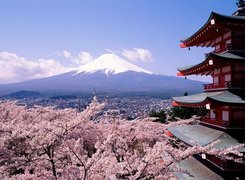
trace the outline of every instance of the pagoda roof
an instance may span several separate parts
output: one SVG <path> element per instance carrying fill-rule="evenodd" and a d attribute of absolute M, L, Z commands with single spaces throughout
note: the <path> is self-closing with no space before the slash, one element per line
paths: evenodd
<path fill-rule="evenodd" d="M 187 180 L 197 180 L 195 179 L 202 180 L 223 180 L 223 178 L 210 169 L 200 162 L 193 157 L 190 157 L 190 158 L 183 160 L 178 163 L 176 167 L 180 168 L 182 170 L 189 172 L 193 177 L 190 176 L 186 174 L 179 172 L 175 172 L 174 174 L 178 179 Z"/>
<path fill-rule="evenodd" d="M 243 50 L 231 50 L 226 52 L 219 54 L 221 53 L 210 53 L 211 58 L 212 57 L 215 57 L 224 59 L 239 60 L 245 60 L 245 51 Z"/>
<path fill-rule="evenodd" d="M 204 106 L 209 103 L 212 102 L 216 104 L 220 104 L 219 103 L 224 106 L 225 104 L 240 105 L 238 106 L 245 105 L 245 98 L 244 93 L 242 96 L 240 93 L 227 91 L 220 91 L 218 92 L 206 92 L 192 95 L 177 97 L 173 97 L 173 99 L 177 105 L 190 106 Z"/>
<path fill-rule="evenodd" d="M 224 132 L 198 124 L 194 125 L 184 125 L 180 126 L 170 127 L 168 129 L 174 136 L 187 144 L 191 146 L 196 145 L 206 146 L 215 141 L 219 141 L 213 147 L 220 150 L 228 148 L 232 146 L 235 146 L 240 144 L 240 142 L 236 139 L 228 134 Z M 245 152 L 245 147 L 240 147 L 242 148 L 238 149 L 241 152 Z"/>
<path fill-rule="evenodd" d="M 237 63 L 241 63 L 241 62 L 245 63 L 245 51 L 241 50 L 229 50 L 231 51 L 227 51 L 221 54 L 215 53 L 214 52 L 207 54 L 206 59 L 203 61 L 201 63 L 189 66 L 178 68 L 178 71 L 180 71 L 180 73 L 178 73 L 178 76 L 183 76 L 187 75 L 196 74 L 209 75 L 211 72 L 209 71 L 213 70 L 218 67 L 225 64 Z M 211 60 L 212 60 L 212 62 L 208 61 Z"/>
<path fill-rule="evenodd" d="M 208 20 L 198 31 L 188 38 L 180 41 L 182 42 L 180 46 L 183 48 L 186 47 L 196 46 L 200 46 L 213 47 L 214 45 L 214 40 L 221 35 L 226 33 L 230 31 L 230 30 L 234 28 L 237 29 L 245 28 L 245 16 L 229 16 L 223 15 L 213 12 L 212 12 Z"/>

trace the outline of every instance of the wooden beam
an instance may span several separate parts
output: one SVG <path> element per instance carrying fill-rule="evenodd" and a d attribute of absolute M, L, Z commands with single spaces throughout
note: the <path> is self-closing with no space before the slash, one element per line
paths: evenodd
<path fill-rule="evenodd" d="M 186 44 L 182 43 L 180 45 L 181 48 L 186 48 L 187 47 Z"/>
<path fill-rule="evenodd" d="M 206 71 L 202 73 L 201 72 L 201 76 L 205 75 L 210 71 Z"/>
<path fill-rule="evenodd" d="M 210 43 L 206 46 L 209 47 L 212 45 L 213 47 L 214 41 L 210 41 Z"/>
<path fill-rule="evenodd" d="M 208 41 L 202 44 L 204 45 L 201 47 L 205 47 L 203 46 L 207 47 L 208 43 L 209 45 L 211 41 Z"/>

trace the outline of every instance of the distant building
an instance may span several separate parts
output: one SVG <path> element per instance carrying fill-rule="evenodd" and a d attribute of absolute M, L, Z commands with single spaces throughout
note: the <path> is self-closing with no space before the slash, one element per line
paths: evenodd
<path fill-rule="evenodd" d="M 204 118 L 203 116 L 199 125 L 189 125 L 168 129 L 171 133 L 189 145 L 193 145 L 193 142 L 202 145 L 206 145 L 211 143 L 216 140 L 221 140 L 214 147 L 220 149 L 235 145 L 239 143 L 244 143 L 245 139 L 245 4 L 244 0 L 237 1 L 238 9 L 232 16 L 226 16 L 212 12 L 208 20 L 198 31 L 188 38 L 182 41 L 181 48 L 189 48 L 193 46 L 200 47 L 213 47 L 214 51 L 205 55 L 205 59 L 201 63 L 187 67 L 179 68 L 178 76 L 199 75 L 212 76 L 213 80 L 212 84 L 204 84 L 204 93 L 180 97 L 173 97 L 174 101 L 173 105 L 178 106 L 198 107 L 203 106 L 207 108 L 209 112 Z M 219 159 L 215 157 L 203 155 L 203 158 L 198 157 L 206 166 L 214 171 L 224 178 L 229 179 L 245 179 L 245 166 L 231 161 Z M 245 148 L 241 148 L 240 152 L 245 152 Z"/>

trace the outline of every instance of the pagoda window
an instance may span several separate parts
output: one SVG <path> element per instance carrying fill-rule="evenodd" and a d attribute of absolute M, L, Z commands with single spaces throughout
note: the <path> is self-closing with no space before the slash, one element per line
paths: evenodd
<path fill-rule="evenodd" d="M 229 111 L 222 111 L 222 120 L 225 121 L 229 121 Z"/>
<path fill-rule="evenodd" d="M 231 75 L 230 74 L 226 74 L 225 76 L 225 80 L 226 82 L 230 82 L 231 80 Z"/>
<path fill-rule="evenodd" d="M 210 119 L 213 119 L 213 121 L 216 117 L 215 110 L 211 109 L 210 112 Z"/>
<path fill-rule="evenodd" d="M 218 83 L 219 81 L 219 77 L 217 76 L 213 78 L 213 83 Z"/>

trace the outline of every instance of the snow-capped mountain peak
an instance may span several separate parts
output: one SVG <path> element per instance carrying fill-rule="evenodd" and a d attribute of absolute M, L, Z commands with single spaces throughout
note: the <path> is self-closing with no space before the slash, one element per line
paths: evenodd
<path fill-rule="evenodd" d="M 153 74 L 153 73 L 137 66 L 133 64 L 128 62 L 120 57 L 114 54 L 104 54 L 96 59 L 90 63 L 87 64 L 80 67 L 75 74 L 86 73 L 88 73 L 103 72 L 107 75 L 112 74 L 116 74 L 128 71 L 143 72 L 141 73 Z"/>
<path fill-rule="evenodd" d="M 124 93 L 137 93 L 147 95 L 149 95 L 149 92 L 156 93 L 168 92 L 175 93 L 185 92 L 186 88 L 201 92 L 203 82 L 197 82 L 181 78 L 161 75 L 152 73 L 128 62 L 114 54 L 105 54 L 96 59 L 92 62 L 83 66 L 76 70 L 53 76 L 39 79 L 35 79 L 23 82 L 1 85 L 0 86 L 0 95 L 14 92 L 22 90 L 53 93 L 53 95 L 66 94 L 77 94 L 90 93 L 96 88 L 96 92 L 113 94 L 114 93 L 122 95 Z"/>

